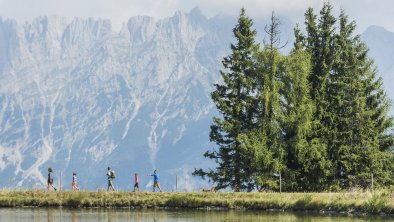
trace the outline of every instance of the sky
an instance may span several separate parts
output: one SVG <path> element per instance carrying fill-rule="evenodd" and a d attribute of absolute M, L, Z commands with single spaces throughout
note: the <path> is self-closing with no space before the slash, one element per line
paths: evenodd
<path fill-rule="evenodd" d="M 82 17 L 105 18 L 111 20 L 115 30 L 120 28 L 130 17 L 138 15 L 148 15 L 158 18 L 169 17 L 179 10 L 188 12 L 196 6 L 200 8 L 204 15 L 211 17 L 219 14 L 238 15 L 240 8 L 245 7 L 247 14 L 251 17 L 256 19 L 261 17 L 266 19 L 273 10 L 277 15 L 286 17 L 295 23 L 303 23 L 303 14 L 308 7 L 314 7 L 317 13 L 323 4 L 324 0 L 0 0 L 0 17 L 4 18 L 11 18 L 15 19 L 19 22 L 29 21 L 38 16 L 49 16 L 54 15 L 63 16 L 71 19 L 75 17 Z M 368 26 L 373 25 L 381 26 L 394 33 L 394 0 L 331 0 L 330 2 L 334 5 L 335 15 L 337 16 L 341 8 L 344 8 L 350 19 L 355 20 L 358 26 L 358 32 L 363 32 Z"/>

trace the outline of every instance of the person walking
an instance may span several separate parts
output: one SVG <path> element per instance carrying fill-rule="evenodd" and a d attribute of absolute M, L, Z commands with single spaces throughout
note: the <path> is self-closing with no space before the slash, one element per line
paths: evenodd
<path fill-rule="evenodd" d="M 135 173 L 135 181 L 133 193 L 134 191 L 135 193 L 136 187 L 138 192 L 140 191 L 139 186 L 139 182 L 138 173 Z"/>
<path fill-rule="evenodd" d="M 114 184 L 113 186 L 113 181 L 111 180 L 115 179 L 115 172 L 113 170 L 112 171 L 110 167 L 108 167 L 107 175 L 108 181 L 108 185 L 107 190 L 108 192 L 111 188 L 114 192 L 115 191 Z"/>
<path fill-rule="evenodd" d="M 159 175 L 157 174 L 157 170 L 155 169 L 153 174 L 148 174 L 148 176 L 153 176 L 154 180 L 153 188 L 153 192 L 155 192 L 155 188 L 158 188 L 160 192 L 162 192 L 159 182 Z"/>
<path fill-rule="evenodd" d="M 58 190 L 54 187 L 53 182 L 53 172 L 52 168 L 49 167 L 48 169 L 48 173 L 47 186 L 47 190 L 51 189 L 49 188 L 52 187 L 55 191 Z"/>
<path fill-rule="evenodd" d="M 79 189 L 77 185 L 77 176 L 75 175 L 77 175 L 74 171 L 72 181 L 72 191 L 76 190 L 79 191 Z"/>

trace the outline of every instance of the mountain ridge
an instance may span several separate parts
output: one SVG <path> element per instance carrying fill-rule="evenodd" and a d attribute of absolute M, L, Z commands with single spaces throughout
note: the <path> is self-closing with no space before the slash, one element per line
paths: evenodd
<path fill-rule="evenodd" d="M 125 190 L 131 181 L 126 182 L 132 172 L 148 172 L 157 167 L 162 170 L 163 176 L 177 173 L 165 166 L 172 164 L 165 163 L 169 156 L 178 156 L 181 169 L 175 170 L 188 178 L 193 166 L 181 159 L 200 162 L 203 147 L 200 142 L 195 145 L 183 141 L 185 137 L 195 136 L 200 140 L 207 137 L 207 126 L 193 129 L 193 125 L 201 125 L 201 119 L 206 126 L 210 120 L 213 107 L 209 99 L 211 81 L 217 72 L 216 67 L 207 67 L 197 61 L 194 55 L 200 39 L 209 32 L 207 20 L 202 14 L 195 10 L 190 13 L 178 12 L 172 17 L 155 21 L 148 17 L 131 18 L 128 22 L 127 29 L 118 33 L 112 32 L 110 21 L 99 19 L 75 19 L 66 24 L 64 19 L 57 17 L 40 17 L 31 22 L 20 26 L 14 21 L 1 22 L 0 34 L 2 53 L 8 57 L 2 60 L 1 74 L 2 80 L 0 121 L 2 124 L 0 142 L 3 159 L 0 163 L 0 171 L 15 182 L 0 181 L 2 186 L 41 187 L 45 184 L 46 168 L 50 166 L 56 170 L 58 177 L 77 171 L 81 178 L 81 187 L 93 189 L 105 187 L 105 168 L 110 166 L 116 169 L 119 177 L 118 187 Z M 180 156 L 175 152 L 183 153 L 181 146 L 187 145 L 186 150 L 195 149 L 200 158 Z M 10 35 L 15 44 L 8 44 Z M 148 184 L 150 180 L 146 177 L 144 183 Z"/>

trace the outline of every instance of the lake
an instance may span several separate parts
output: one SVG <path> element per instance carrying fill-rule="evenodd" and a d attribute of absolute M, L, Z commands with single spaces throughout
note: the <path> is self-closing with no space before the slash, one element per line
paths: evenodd
<path fill-rule="evenodd" d="M 204 210 L 163 210 L 159 209 L 155 210 L 127 209 L 63 209 L 56 208 L 52 209 L 34 208 L 4 208 L 0 210 L 0 221 L 15 222 L 105 222 L 124 222 L 128 221 L 145 222 L 151 221 L 154 222 L 185 222 L 208 221 L 217 222 L 222 221 L 226 222 L 239 221 L 270 221 L 285 222 L 296 221 L 337 222 L 349 222 L 374 221 L 378 222 L 389 221 L 394 221 L 394 218 L 382 217 L 364 217 L 333 215 L 326 215 L 299 213 L 279 212 L 234 211 Z"/>

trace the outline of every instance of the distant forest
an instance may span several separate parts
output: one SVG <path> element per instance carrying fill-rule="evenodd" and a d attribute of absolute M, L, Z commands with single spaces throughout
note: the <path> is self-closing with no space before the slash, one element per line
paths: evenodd
<path fill-rule="evenodd" d="M 394 157 L 392 149 L 394 143 L 393 128 L 393 118 L 388 115 L 390 104 L 382 85 L 382 79 L 378 77 L 374 62 L 368 55 L 368 48 L 354 32 L 356 25 L 342 10 L 339 17 L 334 17 L 331 3 L 325 3 L 317 15 L 311 7 L 305 11 L 305 31 L 298 26 L 294 27 L 295 42 L 291 52 L 286 55 L 280 52 L 280 48 L 285 44 L 280 41 L 280 20 L 272 13 L 270 23 L 264 29 L 266 36 L 262 44 L 257 43 L 253 20 L 247 16 L 245 10 L 241 9 L 237 23 L 233 29 L 235 40 L 231 45 L 231 53 L 223 59 L 222 82 L 215 85 L 211 97 L 221 116 L 214 117 L 210 130 L 210 141 L 217 144 L 203 155 L 216 162 L 215 169 L 196 169 L 193 174 L 211 180 L 217 189 L 230 188 L 235 191 L 272 190 L 279 190 L 278 174 L 282 179 L 281 186 L 283 191 L 336 191 L 353 188 L 370 189 L 372 177 L 376 187 L 385 187 L 394 185 Z"/>

